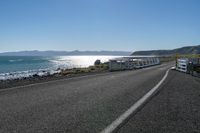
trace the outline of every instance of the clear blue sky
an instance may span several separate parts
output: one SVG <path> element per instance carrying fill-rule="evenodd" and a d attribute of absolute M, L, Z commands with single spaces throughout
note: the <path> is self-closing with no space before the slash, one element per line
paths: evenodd
<path fill-rule="evenodd" d="M 101 50 L 123 50 L 130 51 L 156 49 L 169 49 L 189 45 L 196 45 L 200 44 L 200 0 L 0 0 L 0 52 L 8 51 L 31 50 Z"/>

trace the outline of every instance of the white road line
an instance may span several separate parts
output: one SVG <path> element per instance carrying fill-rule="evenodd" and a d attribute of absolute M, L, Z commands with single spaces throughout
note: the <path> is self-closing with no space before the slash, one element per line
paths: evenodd
<path fill-rule="evenodd" d="M 165 74 L 164 76 L 158 84 L 154 87 L 146 94 L 132 106 L 124 113 L 120 116 L 113 122 L 102 131 L 100 132 L 103 133 L 111 133 L 115 131 L 119 126 L 133 114 L 137 112 L 143 104 L 147 102 L 151 97 L 158 89 L 160 85 L 164 82 L 168 75 L 170 69 L 168 69 Z"/>

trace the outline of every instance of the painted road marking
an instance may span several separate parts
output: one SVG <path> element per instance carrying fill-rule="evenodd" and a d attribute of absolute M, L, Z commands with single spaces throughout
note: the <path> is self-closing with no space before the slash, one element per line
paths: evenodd
<path fill-rule="evenodd" d="M 111 133 L 113 132 L 121 126 L 119 125 L 122 125 L 130 116 L 138 111 L 142 106 L 143 105 L 147 102 L 158 89 L 160 85 L 164 82 L 168 75 L 170 69 L 168 69 L 165 74 L 164 76 L 158 84 L 154 87 L 146 94 L 132 106 L 124 113 L 120 116 L 113 122 L 102 131 L 100 132 L 103 133 Z"/>

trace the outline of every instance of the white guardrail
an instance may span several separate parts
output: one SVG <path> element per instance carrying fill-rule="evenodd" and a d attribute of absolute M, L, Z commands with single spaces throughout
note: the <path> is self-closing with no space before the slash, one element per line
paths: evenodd
<path fill-rule="evenodd" d="M 112 71 L 128 70 L 136 69 L 141 68 L 147 67 L 155 65 L 160 64 L 160 62 L 159 58 L 155 57 L 136 58 L 132 57 L 123 57 L 125 58 L 121 58 L 110 60 L 109 63 L 109 70 Z"/>
<path fill-rule="evenodd" d="M 176 70 L 183 72 L 187 72 L 188 60 L 187 58 L 183 59 L 177 59 L 177 65 Z"/>

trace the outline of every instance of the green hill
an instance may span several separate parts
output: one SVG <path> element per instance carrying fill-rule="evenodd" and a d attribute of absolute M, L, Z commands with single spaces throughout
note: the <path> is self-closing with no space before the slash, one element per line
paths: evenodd
<path fill-rule="evenodd" d="M 141 51 L 137 51 L 131 54 L 134 55 L 168 55 L 183 54 L 200 54 L 200 45 L 196 45 L 198 46 L 188 46 L 184 47 L 171 50 L 157 50 Z"/>

